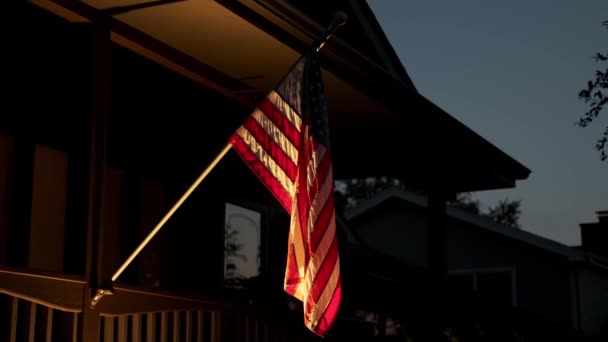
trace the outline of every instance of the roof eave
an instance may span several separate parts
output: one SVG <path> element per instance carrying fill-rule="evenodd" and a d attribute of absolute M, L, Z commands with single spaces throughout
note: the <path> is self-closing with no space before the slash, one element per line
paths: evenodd
<path fill-rule="evenodd" d="M 445 125 L 444 131 L 450 132 L 470 142 L 466 145 L 474 150 L 467 152 L 470 159 L 461 164 L 474 164 L 470 167 L 475 169 L 476 165 L 486 165 L 479 171 L 491 176 L 492 180 L 483 180 L 478 184 L 450 184 L 446 186 L 451 192 L 474 191 L 514 187 L 517 180 L 524 180 L 530 175 L 530 170 L 480 136 L 423 96 L 405 82 L 396 78 L 384 68 L 364 56 L 338 37 L 333 37 L 320 51 L 326 68 L 348 81 L 356 87 L 378 99 L 389 108 L 399 113 L 408 120 L 421 121 L 423 126 L 432 131 L 433 125 L 440 123 Z M 323 32 L 324 28 L 284 2 L 261 0 L 239 0 L 238 14 L 253 22 L 288 45 L 300 50 L 307 46 Z M 425 117 L 415 116 L 410 113 L 404 113 L 404 108 L 408 108 L 413 102 L 425 108 Z M 439 158 L 430 166 L 440 169 L 446 169 Z M 474 182 L 477 177 L 472 177 L 468 182 Z M 466 182 L 462 179 L 455 182 Z M 215 0 L 223 4 L 225 1 Z"/>

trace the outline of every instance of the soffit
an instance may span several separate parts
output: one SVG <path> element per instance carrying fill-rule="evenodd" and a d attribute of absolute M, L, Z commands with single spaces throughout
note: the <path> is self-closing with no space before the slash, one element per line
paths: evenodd
<path fill-rule="evenodd" d="M 273 88 L 289 70 L 299 57 L 299 53 L 213 0 L 194 0 L 171 2 L 165 4 L 135 0 L 125 1 L 85 0 L 84 2 L 106 13 L 115 13 L 114 18 L 192 57 L 198 61 L 239 81 L 252 89 L 232 89 L 239 93 L 256 92 L 264 94 Z M 389 109 L 325 69 L 324 78 L 333 124 L 357 130 L 356 117 L 365 117 L 372 113 L 376 115 L 389 114 L 395 116 Z M 148 7 L 136 7 L 145 4 L 156 4 Z M 342 122 L 346 115 L 348 120 Z"/>

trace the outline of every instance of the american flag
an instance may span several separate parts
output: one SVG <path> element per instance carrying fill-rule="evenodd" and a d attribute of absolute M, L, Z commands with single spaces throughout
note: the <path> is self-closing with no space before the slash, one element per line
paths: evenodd
<path fill-rule="evenodd" d="M 317 52 L 311 50 L 299 60 L 278 86 L 268 94 L 230 139 L 233 148 L 290 214 L 291 218 L 284 288 L 286 292 L 303 302 L 305 325 L 316 334 L 325 336 L 337 315 L 341 299 L 341 284 L 333 190 L 334 190 L 326 103 Z"/>

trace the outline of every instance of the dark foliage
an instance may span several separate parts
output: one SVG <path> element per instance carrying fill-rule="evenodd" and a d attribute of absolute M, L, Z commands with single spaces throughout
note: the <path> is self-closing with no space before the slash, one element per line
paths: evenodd
<path fill-rule="evenodd" d="M 578 97 L 589 105 L 589 109 L 583 114 L 577 123 L 578 126 L 585 127 L 595 120 L 608 102 L 608 94 L 603 93 L 608 87 L 608 67 L 603 72 L 601 67 L 597 71 L 596 69 L 595 78 L 587 82 L 587 86 L 579 92 Z M 606 149 L 608 142 L 608 126 L 607 124 L 601 137 L 597 140 L 595 148 L 600 154 L 601 161 L 607 160 L 608 156 Z M 599 63 L 605 63 L 608 59 L 608 52 L 604 53 L 597 52 L 593 59 Z M 604 21 L 603 24 L 608 30 L 608 21 Z"/>

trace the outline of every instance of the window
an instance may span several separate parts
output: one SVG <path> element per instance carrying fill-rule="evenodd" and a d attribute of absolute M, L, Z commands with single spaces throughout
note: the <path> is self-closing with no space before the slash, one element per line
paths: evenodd
<path fill-rule="evenodd" d="M 517 306 L 517 300 L 515 282 L 515 270 L 511 268 L 492 268 L 488 269 L 478 269 L 451 271 L 449 275 L 449 279 L 448 283 L 451 290 L 457 292 L 465 297 L 469 294 L 475 297 L 477 301 L 487 307 L 498 308 L 508 308 Z"/>
<path fill-rule="evenodd" d="M 224 252 L 224 285 L 228 288 L 243 288 L 247 280 L 259 275 L 260 271 L 261 225 L 261 216 L 260 212 L 255 211 L 226 202 L 225 209 Z"/>

